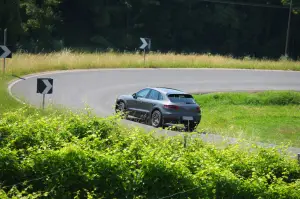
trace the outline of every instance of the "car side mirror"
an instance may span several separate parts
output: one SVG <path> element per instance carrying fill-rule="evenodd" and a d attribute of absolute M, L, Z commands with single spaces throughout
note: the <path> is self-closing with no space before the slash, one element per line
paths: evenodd
<path fill-rule="evenodd" d="M 135 92 L 132 96 L 133 96 L 133 98 L 137 99 L 137 96 Z"/>

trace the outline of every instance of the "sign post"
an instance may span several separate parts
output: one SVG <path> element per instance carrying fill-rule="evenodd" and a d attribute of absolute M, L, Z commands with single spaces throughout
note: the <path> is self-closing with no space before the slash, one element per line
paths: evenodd
<path fill-rule="evenodd" d="M 292 0 L 290 1 L 289 14 L 288 21 L 287 30 L 286 37 L 285 52 L 285 56 L 288 57 L 288 51 L 289 39 L 290 29 L 290 25 L 292 10 Z"/>
<path fill-rule="evenodd" d="M 187 137 L 185 133 L 184 135 L 184 148 L 188 147 L 187 146 Z"/>
<path fill-rule="evenodd" d="M 140 49 L 143 49 L 144 51 L 144 66 L 145 64 L 146 50 L 147 45 L 148 47 L 149 52 L 151 48 L 151 39 L 149 38 L 140 38 L 141 42 L 142 40 L 142 46 L 141 44 Z M 148 41 L 149 42 L 146 41 L 147 39 Z"/>
<path fill-rule="evenodd" d="M 4 46 L 6 46 L 7 38 L 7 29 L 5 29 L 4 32 Z M 5 74 L 6 63 L 6 59 L 4 56 L 3 65 L 3 74 Z"/>
<path fill-rule="evenodd" d="M 3 75 L 5 74 L 6 66 L 6 58 L 10 58 L 12 57 L 12 53 L 11 52 L 6 45 L 7 41 L 7 29 L 5 29 L 4 32 L 4 45 L 0 45 L 0 58 L 4 58 L 3 63 Z"/>
<path fill-rule="evenodd" d="M 49 78 L 38 78 L 37 81 L 37 93 L 39 93 L 43 95 L 43 99 L 42 106 L 43 110 L 45 107 L 45 95 L 48 94 L 52 94 L 53 92 L 53 79 Z"/>

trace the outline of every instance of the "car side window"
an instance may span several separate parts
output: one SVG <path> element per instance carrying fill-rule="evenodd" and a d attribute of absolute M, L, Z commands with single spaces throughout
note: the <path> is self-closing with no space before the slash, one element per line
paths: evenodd
<path fill-rule="evenodd" d="M 145 98 L 149 92 L 151 90 L 149 89 L 144 89 L 136 93 L 136 96 L 139 98 Z"/>
<path fill-rule="evenodd" d="M 162 100 L 162 96 L 161 93 L 155 90 L 151 90 L 151 91 L 148 97 L 147 96 L 148 99 L 157 100 Z"/>
<path fill-rule="evenodd" d="M 159 93 L 158 100 L 163 100 L 163 97 L 161 93 Z"/>
<path fill-rule="evenodd" d="M 154 100 L 158 100 L 158 98 L 159 92 L 158 92 L 155 90 L 151 89 L 151 91 L 148 97 L 146 98 Z"/>

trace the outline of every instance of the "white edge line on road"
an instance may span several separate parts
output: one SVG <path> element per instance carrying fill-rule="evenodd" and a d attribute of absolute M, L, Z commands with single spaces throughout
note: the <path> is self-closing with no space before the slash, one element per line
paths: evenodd
<path fill-rule="evenodd" d="M 21 79 L 17 79 L 19 80 L 14 80 L 9 83 L 8 86 L 7 90 L 8 90 L 9 95 L 17 101 L 21 103 L 22 104 L 27 104 L 21 100 L 14 95 L 13 96 L 11 89 L 12 91 L 12 87 L 16 84 L 21 81 L 24 81 Z"/>

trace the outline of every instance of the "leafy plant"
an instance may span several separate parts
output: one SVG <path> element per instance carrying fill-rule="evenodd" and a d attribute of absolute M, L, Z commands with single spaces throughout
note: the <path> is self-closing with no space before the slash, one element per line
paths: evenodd
<path fill-rule="evenodd" d="M 41 112 L 24 109 L 4 113 L 0 121 L 1 140 L 0 161 L 0 198 L 126 198 L 159 198 L 167 196 L 175 198 L 300 198 L 300 167 L 296 160 L 292 159 L 285 153 L 280 154 L 276 149 L 267 149 L 256 146 L 244 146 L 240 143 L 236 145 L 229 145 L 223 149 L 219 149 L 212 145 L 206 144 L 197 138 L 191 139 L 188 135 L 188 145 L 184 148 L 182 136 L 168 137 L 159 137 L 150 133 L 146 134 L 139 129 L 131 129 L 123 127 L 118 123 L 119 117 L 115 116 L 108 118 L 98 118 L 89 113 L 82 113 L 78 115 L 71 113 L 55 113 L 47 115 L 42 114 Z"/>

